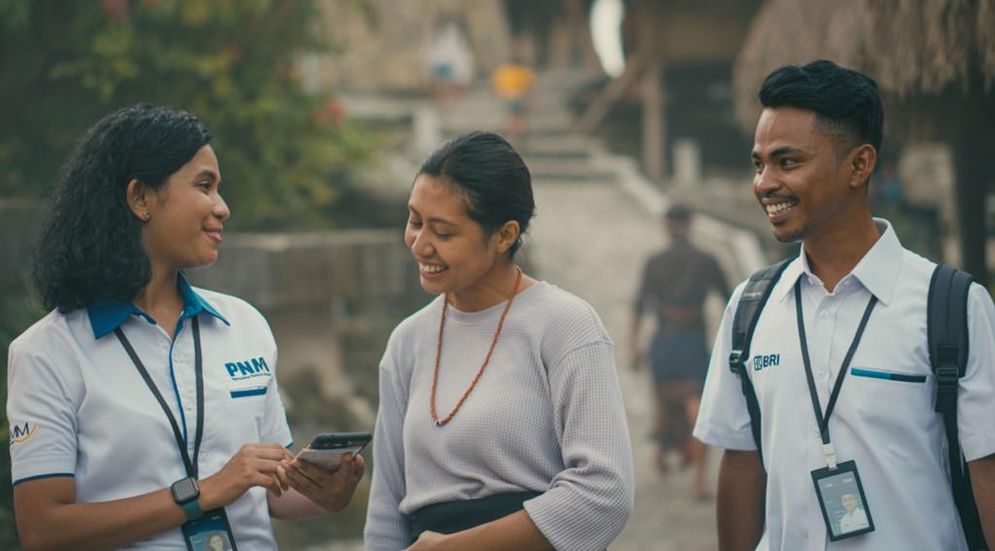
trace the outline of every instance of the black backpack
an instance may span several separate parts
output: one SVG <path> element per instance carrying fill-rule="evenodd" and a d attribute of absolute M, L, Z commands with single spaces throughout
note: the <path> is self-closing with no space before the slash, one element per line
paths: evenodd
<path fill-rule="evenodd" d="M 968 356 L 967 301 L 972 275 L 940 263 L 933 272 L 930 284 L 927 307 L 928 343 L 931 367 L 936 379 L 936 399 L 935 410 L 941 414 L 947 435 L 952 490 L 968 546 L 973 551 L 987 549 L 977 508 L 973 496 L 968 468 L 961 452 L 957 427 L 957 409 L 958 379 L 964 375 Z M 762 463 L 760 412 L 756 394 L 745 368 L 754 331 L 761 312 L 779 278 L 791 259 L 763 268 L 750 277 L 743 291 L 734 316 L 732 332 L 732 351 L 729 358 L 730 369 L 739 376 L 750 417 L 752 434 Z"/>

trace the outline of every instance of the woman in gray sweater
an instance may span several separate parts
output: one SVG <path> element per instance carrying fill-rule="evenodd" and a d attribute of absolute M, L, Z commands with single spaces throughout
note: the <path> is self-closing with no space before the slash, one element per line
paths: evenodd
<path fill-rule="evenodd" d="M 475 132 L 455 138 L 435 151 L 420 169 L 411 191 L 405 241 L 418 265 L 422 288 L 439 297 L 401 323 L 392 334 L 380 365 L 380 404 L 374 437 L 374 472 L 365 535 L 367 549 L 387 551 L 445 549 L 602 550 L 620 533 L 632 509 L 633 495 L 631 448 L 615 369 L 613 344 L 596 312 L 583 300 L 550 284 L 525 275 L 513 260 L 535 209 L 528 169 L 510 145 L 496 134 Z"/>

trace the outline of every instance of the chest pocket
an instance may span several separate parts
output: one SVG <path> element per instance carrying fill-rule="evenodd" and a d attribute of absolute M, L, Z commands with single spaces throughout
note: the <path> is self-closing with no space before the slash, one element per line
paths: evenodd
<path fill-rule="evenodd" d="M 929 367 L 904 361 L 900 354 L 894 354 L 890 362 L 885 360 L 868 362 L 854 362 L 849 371 L 841 397 L 848 397 L 847 401 L 859 413 L 860 419 L 872 423 L 882 431 L 890 434 L 906 431 L 911 427 L 924 427 L 936 420 L 933 404 L 935 382 L 933 376 L 925 371 Z"/>
<path fill-rule="evenodd" d="M 257 367 L 253 367 L 251 359 L 243 359 L 241 370 L 235 360 L 207 357 L 204 365 L 205 381 L 205 394 L 208 398 L 205 409 L 205 430 L 201 455 L 201 470 L 205 475 L 218 471 L 235 454 L 243 444 L 260 442 L 267 397 L 273 373 L 262 367 L 257 355 Z"/>
<path fill-rule="evenodd" d="M 258 441 L 262 430 L 263 418 L 266 412 L 267 396 L 271 389 L 273 376 L 270 366 L 263 356 L 250 356 L 238 361 L 227 361 L 223 363 L 222 381 L 220 392 L 226 405 L 227 420 L 230 426 L 238 426 L 239 437 L 243 442 Z"/>
<path fill-rule="evenodd" d="M 254 399 L 264 398 L 268 390 L 272 375 L 271 369 L 264 357 L 258 356 L 236 361 L 229 361 L 224 363 L 225 379 L 225 390 L 228 394 L 229 399 L 234 400 L 254 401 Z"/>
<path fill-rule="evenodd" d="M 236 450 L 240 444 L 259 441 L 266 409 L 268 393 L 274 391 L 271 387 L 273 376 L 270 365 L 264 357 L 256 355 L 247 355 L 242 360 L 227 360 L 214 364 L 211 368 L 215 373 L 216 392 L 224 405 L 221 409 L 223 416 L 222 420 L 226 437 L 231 438 Z"/>

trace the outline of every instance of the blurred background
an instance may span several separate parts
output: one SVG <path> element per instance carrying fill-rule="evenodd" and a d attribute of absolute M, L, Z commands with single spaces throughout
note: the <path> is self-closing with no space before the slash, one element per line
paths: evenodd
<path fill-rule="evenodd" d="M 422 158 L 446 138 L 475 128 L 504 132 L 524 155 L 533 175 L 539 213 L 521 260 L 533 274 L 579 295 L 598 309 L 617 345 L 625 344 L 632 300 L 644 258 L 665 244 L 658 215 L 675 198 L 698 209 L 692 239 L 717 257 L 733 283 L 797 249 L 775 243 L 750 191 L 752 130 L 760 109 L 754 96 L 763 77 L 777 66 L 825 57 L 874 76 L 885 95 L 886 142 L 871 190 L 876 213 L 891 220 L 906 247 L 965 268 L 989 283 L 995 255 L 995 0 L 907 2 L 867 0 L 338 0 L 0 0 L 0 257 L 0 358 L 5 362 L 8 342 L 42 315 L 29 284 L 29 265 L 41 210 L 59 165 L 83 130 L 114 109 L 141 101 L 195 111 L 212 130 L 233 215 L 219 263 L 190 275 L 199 285 L 245 297 L 268 315 L 280 348 L 280 382 L 297 442 L 307 442 L 316 431 L 371 430 L 377 405 L 376 366 L 391 328 L 427 301 L 401 238 L 408 190 Z M 618 346 L 618 364 L 636 456 L 638 495 L 635 513 L 613 549 L 715 549 L 714 501 L 691 498 L 686 470 L 660 476 L 652 466 L 650 385 L 645 371 L 630 371 L 627 347 Z M 365 484 L 343 514 L 297 524 L 276 523 L 278 539 L 285 549 L 360 549 L 367 491 Z M 9 482 L 0 484 L 0 549 L 16 549 Z M 9 454 L 0 454 L 0 477 L 9 480 Z M 709 304 L 713 328 L 723 303 L 714 297 Z"/>

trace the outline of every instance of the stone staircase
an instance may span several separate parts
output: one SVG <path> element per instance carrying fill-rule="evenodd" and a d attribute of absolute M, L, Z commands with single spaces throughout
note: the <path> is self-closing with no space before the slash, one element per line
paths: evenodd
<path fill-rule="evenodd" d="M 588 73 L 568 72 L 540 73 L 531 100 L 528 137 L 520 144 L 514 144 L 523 155 L 535 181 L 552 182 L 605 182 L 614 178 L 613 173 L 596 163 L 594 141 L 588 136 L 572 133 L 574 118 L 567 105 L 570 93 L 597 76 Z M 504 106 L 485 84 L 469 89 L 464 96 L 440 113 L 440 130 L 443 139 L 474 130 L 501 131 L 505 115 Z"/>
<path fill-rule="evenodd" d="M 584 72 L 561 71 L 539 73 L 532 96 L 527 139 L 516 145 L 526 162 L 536 185 L 560 184 L 566 186 L 597 185 L 611 185 L 634 201 L 637 207 L 655 216 L 665 208 L 667 200 L 662 190 L 643 176 L 636 160 L 611 154 L 593 136 L 573 132 L 575 117 L 569 108 L 571 95 L 599 76 Z M 701 215 L 697 227 L 698 240 L 702 242 L 720 258 L 732 278 L 741 279 L 767 262 L 767 254 L 757 242 L 755 227 L 749 234 L 723 220 Z M 474 130 L 488 130 L 500 132 L 505 115 L 503 105 L 484 82 L 466 90 L 465 95 L 437 112 L 438 142 L 462 133 Z M 716 200 L 715 202 L 736 209 L 729 201 Z M 569 201 L 570 190 L 564 190 L 564 200 Z"/>

